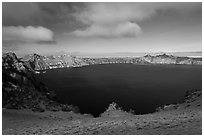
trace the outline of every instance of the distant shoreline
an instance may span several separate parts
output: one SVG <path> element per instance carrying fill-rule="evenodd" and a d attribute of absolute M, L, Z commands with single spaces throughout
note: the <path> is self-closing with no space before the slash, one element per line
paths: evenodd
<path fill-rule="evenodd" d="M 55 56 L 64 54 L 68 54 L 73 56 L 82 57 L 96 58 L 115 57 L 140 57 L 144 56 L 148 54 L 153 56 L 162 54 L 166 54 L 175 56 L 186 57 L 202 57 L 202 51 L 197 51 L 193 52 L 123 52 L 107 53 L 89 53 L 83 52 L 85 53 L 81 52 L 58 52 L 45 54 L 41 53 L 35 53 L 38 54 L 42 55 L 43 54 L 44 56 L 48 56 L 55 55 Z M 24 57 L 24 56 L 29 54 L 33 54 L 34 53 L 30 53 L 23 55 L 24 54 L 19 54 L 16 52 L 15 52 L 18 57 Z M 9 52 L 13 52 L 15 51 L 5 51 L 5 53 Z"/>

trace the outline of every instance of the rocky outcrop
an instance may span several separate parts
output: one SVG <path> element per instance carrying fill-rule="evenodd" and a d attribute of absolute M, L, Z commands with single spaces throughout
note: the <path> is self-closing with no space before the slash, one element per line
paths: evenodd
<path fill-rule="evenodd" d="M 27 55 L 23 58 L 20 60 L 24 62 L 26 66 L 34 70 L 40 70 L 49 69 L 49 68 L 48 64 L 44 61 L 45 59 L 45 57 L 43 56 L 41 56 L 37 54 L 29 54 L 31 55 Z"/>
<path fill-rule="evenodd" d="M 69 55 L 65 54 L 57 56 L 42 56 L 35 54 L 29 54 L 31 55 L 27 55 L 19 60 L 24 61 L 26 65 L 34 70 L 42 70 L 58 68 L 73 67 L 87 65 L 82 62 L 80 58 L 77 58 L 74 56 Z"/>
<path fill-rule="evenodd" d="M 159 55 L 155 56 L 147 55 L 143 57 L 142 58 L 142 59 L 152 64 L 179 64 L 194 65 L 202 65 L 202 58 L 195 58 L 183 57 L 179 57 L 170 55 L 162 54 L 164 55 Z"/>
<path fill-rule="evenodd" d="M 42 111 L 46 110 L 59 111 L 57 110 L 69 111 L 73 109 L 75 107 L 71 106 L 65 105 L 58 103 L 58 99 L 54 91 L 50 90 L 42 83 L 36 80 L 33 73 L 36 66 L 32 64 L 28 64 L 28 62 L 24 62 L 18 59 L 14 53 L 4 53 L 2 57 L 2 107 L 5 108 L 21 109 L 23 108 L 27 109 L 31 109 L 34 111 Z M 39 56 L 35 55 L 34 56 L 35 58 L 30 59 L 31 63 L 36 63 L 36 59 L 40 58 Z"/>

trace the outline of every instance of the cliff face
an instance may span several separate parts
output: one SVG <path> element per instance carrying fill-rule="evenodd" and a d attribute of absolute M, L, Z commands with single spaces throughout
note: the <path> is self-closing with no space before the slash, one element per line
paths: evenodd
<path fill-rule="evenodd" d="M 44 62 L 45 58 L 44 57 L 37 54 L 29 54 L 31 55 L 27 55 L 23 58 L 20 60 L 24 62 L 26 66 L 34 70 L 40 70 L 49 69 L 49 68 L 45 61 Z"/>
<path fill-rule="evenodd" d="M 67 105 L 63 105 L 57 102 L 57 97 L 54 91 L 50 90 L 42 83 L 36 80 L 34 76 L 34 70 L 32 69 L 36 69 L 35 64 L 30 64 L 33 63 L 40 63 L 35 60 L 40 57 L 38 56 L 34 56 L 37 58 L 31 58 L 33 62 L 27 63 L 29 62 L 24 62 L 18 59 L 14 53 L 5 53 L 2 57 L 2 107 L 6 108 L 21 109 L 23 108 L 30 109 L 37 111 L 52 110 L 64 110 L 68 111 L 72 110 L 72 107 Z M 41 68 L 44 69 L 44 67 Z"/>
<path fill-rule="evenodd" d="M 184 57 L 180 57 L 169 55 L 164 54 L 155 56 L 147 55 L 143 57 L 128 57 L 120 58 L 122 57 L 110 58 L 85 58 L 73 56 L 66 54 L 61 55 L 57 56 L 41 56 L 36 54 L 32 54 L 32 55 L 25 56 L 25 57 L 21 59 L 27 67 L 32 69 L 35 70 L 42 70 L 58 68 L 73 67 L 79 67 L 88 65 L 101 64 L 123 63 L 140 64 L 177 64 L 196 65 L 202 65 L 202 58 L 194 58 Z"/>
<path fill-rule="evenodd" d="M 42 56 L 35 54 L 30 54 L 32 55 L 28 55 L 22 58 L 21 57 L 21 62 L 22 61 L 28 66 L 34 70 L 42 70 L 58 68 L 71 67 L 77 66 L 77 62 L 78 63 L 82 61 L 76 59 L 77 58 L 76 57 L 65 54 L 57 56 Z M 77 60 L 78 61 L 75 61 L 75 59 Z"/>

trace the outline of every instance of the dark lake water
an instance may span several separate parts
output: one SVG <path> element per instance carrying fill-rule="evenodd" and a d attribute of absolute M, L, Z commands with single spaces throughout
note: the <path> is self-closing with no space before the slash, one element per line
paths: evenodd
<path fill-rule="evenodd" d="M 135 110 L 136 114 L 141 114 L 154 112 L 157 107 L 166 104 L 181 102 L 184 98 L 186 90 L 197 89 L 202 89 L 202 66 L 176 65 L 144 65 L 122 64 L 110 64 L 108 65 L 95 65 L 78 68 L 68 68 L 49 70 L 45 73 L 38 74 L 37 77 L 42 81 L 50 88 L 56 91 L 58 95 L 63 103 L 71 104 L 75 105 L 79 107 L 81 113 L 90 113 L 96 116 L 105 111 L 105 110 L 111 102 L 115 102 L 125 110 L 128 111 L 131 107 L 131 109 Z"/>

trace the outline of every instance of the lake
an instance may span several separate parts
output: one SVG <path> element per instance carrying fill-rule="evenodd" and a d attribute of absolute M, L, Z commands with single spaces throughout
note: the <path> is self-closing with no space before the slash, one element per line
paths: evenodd
<path fill-rule="evenodd" d="M 59 69 L 47 70 L 46 73 L 37 74 L 38 79 L 45 83 L 49 88 L 55 90 L 63 103 L 72 104 L 79 107 L 81 113 L 90 113 L 97 117 L 100 113 L 104 112 L 110 103 L 115 102 L 122 108 L 127 111 L 131 109 L 135 110 L 135 114 L 144 114 L 154 112 L 157 107 L 162 105 L 167 104 L 182 102 L 184 98 L 186 90 L 198 89 L 202 89 L 202 66 L 178 65 L 144 65 L 122 64 L 107 64 L 105 65 L 94 65 L 77 68 L 65 68 Z"/>

